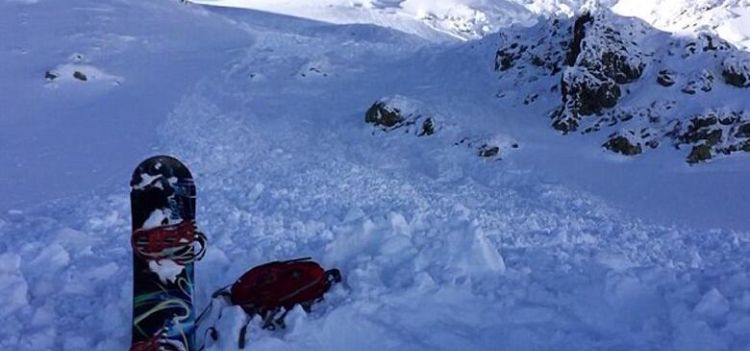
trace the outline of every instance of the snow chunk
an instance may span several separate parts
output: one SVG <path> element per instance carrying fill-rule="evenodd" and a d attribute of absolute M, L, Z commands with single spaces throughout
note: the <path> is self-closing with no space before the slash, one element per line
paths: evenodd
<path fill-rule="evenodd" d="M 729 312 L 730 308 L 729 301 L 721 293 L 717 288 L 713 288 L 703 296 L 701 300 L 694 309 L 695 312 L 705 317 L 712 319 L 717 319 L 721 318 Z"/>
<path fill-rule="evenodd" d="M 171 260 L 165 259 L 166 260 L 149 261 L 149 267 L 151 271 L 157 274 L 162 282 L 165 283 L 170 282 L 174 283 L 178 275 L 183 271 L 184 267 Z"/>
<path fill-rule="evenodd" d="M 46 270 L 53 270 L 67 266 L 70 262 L 70 254 L 59 244 L 55 243 L 48 246 L 43 249 L 30 264 L 31 266 L 40 267 L 45 267 Z"/>
<path fill-rule="evenodd" d="M 144 229 L 149 229 L 161 226 L 170 218 L 169 211 L 168 209 L 155 209 L 143 224 L 142 227 Z"/>
<path fill-rule="evenodd" d="M 132 190 L 144 190 L 148 186 L 155 186 L 160 187 L 160 184 L 153 182 L 162 177 L 162 174 L 151 175 L 147 173 L 140 174 L 141 182 L 137 184 L 132 186 Z M 158 169 L 160 165 L 158 163 L 154 168 Z"/>
<path fill-rule="evenodd" d="M 2 254 L 0 257 L 0 294 L 3 298 L 0 307 L 0 318 L 4 319 L 28 304 L 28 285 L 20 270 L 21 261 L 21 257 L 14 254 Z"/>

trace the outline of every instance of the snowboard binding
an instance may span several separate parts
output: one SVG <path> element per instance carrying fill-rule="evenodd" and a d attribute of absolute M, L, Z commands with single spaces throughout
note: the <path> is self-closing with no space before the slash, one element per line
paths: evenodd
<path fill-rule="evenodd" d="M 136 255 L 145 260 L 156 260 L 169 259 L 183 266 L 189 263 L 200 260 L 205 253 L 207 237 L 202 232 L 198 231 L 193 221 L 184 221 L 178 224 L 172 225 L 162 226 L 150 229 L 140 229 L 135 231 L 131 238 L 131 244 Z M 195 247 L 196 242 L 200 247 Z"/>

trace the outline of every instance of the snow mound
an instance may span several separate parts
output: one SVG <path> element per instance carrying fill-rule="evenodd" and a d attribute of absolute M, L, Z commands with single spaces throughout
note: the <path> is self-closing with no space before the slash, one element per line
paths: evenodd
<path fill-rule="evenodd" d="M 73 83 L 86 83 L 98 85 L 103 87 L 110 86 L 118 86 L 125 80 L 121 77 L 108 74 L 91 65 L 79 64 L 62 64 L 46 72 L 46 77 L 48 82 L 45 86 L 52 88 L 57 88 L 63 85 L 67 85 Z"/>

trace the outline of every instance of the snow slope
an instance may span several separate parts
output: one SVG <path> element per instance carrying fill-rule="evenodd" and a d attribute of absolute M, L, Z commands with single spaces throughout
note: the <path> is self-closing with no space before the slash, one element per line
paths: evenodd
<path fill-rule="evenodd" d="M 710 0 L 688 1 L 674 0 L 654 2 L 646 2 L 635 0 L 620 0 L 612 9 L 616 12 L 628 16 L 636 16 L 642 18 L 659 29 L 672 32 L 689 34 L 701 30 L 706 30 L 716 32 L 722 38 L 747 51 L 750 49 L 750 1 L 744 0 Z"/>
<path fill-rule="evenodd" d="M 475 39 L 515 23 L 533 23 L 537 14 L 566 13 L 571 14 L 580 1 L 541 1 L 527 2 L 516 0 L 445 0 L 441 1 L 419 0 L 365 0 L 361 1 L 339 0 L 306 1 L 242 0 L 197 0 L 192 2 L 209 5 L 260 10 L 340 24 L 365 23 L 394 28 L 404 32 L 414 34 L 434 41 Z"/>
<path fill-rule="evenodd" d="M 287 317 L 288 329 L 274 332 L 260 330 L 255 320 L 248 339 L 253 350 L 584 350 L 747 350 L 750 343 L 750 232 L 743 224 L 742 210 L 730 207 L 745 198 L 736 172 L 744 162 L 730 157 L 702 169 L 688 168 L 680 158 L 658 153 L 628 162 L 591 148 L 588 136 L 561 138 L 550 129 L 548 118 L 529 118 L 521 99 L 497 99 L 498 79 L 493 67 L 497 37 L 460 44 L 433 45 L 430 41 L 390 29 L 360 24 L 336 25 L 254 11 L 186 6 L 169 0 L 148 2 L 70 0 L 64 4 L 44 0 L 32 3 L 2 2 L 1 23 L 15 31 L 24 20 L 55 13 L 64 14 L 26 27 L 30 39 L 47 34 L 50 40 L 0 41 L 34 52 L 45 52 L 45 45 L 60 45 L 60 56 L 29 55 L 3 47 L 0 66 L 16 73 L 0 85 L 10 115 L 30 116 L 2 126 L 4 141 L 15 135 L 33 136 L 46 130 L 52 117 L 96 120 L 102 110 L 121 111 L 121 123 L 100 121 L 101 127 L 59 123 L 51 134 L 109 138 L 82 149 L 103 153 L 109 177 L 84 177 L 69 186 L 33 163 L 24 172 L 2 173 L 3 205 L 15 210 L 0 213 L 0 246 L 1 346 L 8 349 L 55 350 L 115 350 L 127 348 L 130 339 L 131 279 L 127 182 L 132 167 L 151 153 L 173 153 L 194 169 L 199 193 L 198 224 L 209 235 L 209 252 L 197 266 L 198 306 L 206 305 L 211 291 L 230 283 L 249 267 L 269 260 L 308 256 L 344 270 L 346 285 L 337 287 L 308 315 L 296 309 Z M 429 137 L 385 132 L 364 123 L 366 109 L 383 96 L 435 116 L 437 132 Z M 41 163 L 47 159 L 88 169 L 89 157 L 76 151 L 79 143 L 35 143 L 20 139 L 9 146 L 0 166 L 4 169 L 18 158 Z M 139 46 L 85 63 L 68 62 L 70 53 L 85 50 L 69 38 L 106 37 L 113 33 L 133 33 Z M 221 338 L 208 350 L 235 350 L 241 314 L 230 308 L 220 322 Z M 463 139 L 519 148 L 504 148 L 499 158 L 485 159 L 457 141 Z M 691 203 L 675 208 L 660 203 L 605 196 L 609 191 L 667 201 L 675 188 Z M 44 71 L 53 69 L 65 76 L 72 67 L 108 79 L 44 81 Z M 68 189 L 61 200 L 36 188 L 47 181 Z M 611 186 L 617 177 L 635 177 L 638 192 Z M 6 198 L 23 196 L 38 198 L 25 206 Z M 701 203 L 702 191 L 727 202 Z M 657 213 L 647 220 L 622 207 Z M 46 90 L 64 93 L 65 100 L 48 98 Z M 131 137 L 143 141 L 140 150 L 125 142 Z M 51 157 L 36 151 L 35 146 L 55 150 Z M 105 51 L 93 46 L 83 56 Z M 23 177 L 28 188 L 11 182 Z M 81 8 L 85 21 L 74 21 Z M 612 178 L 580 175 L 604 173 Z M 74 102 L 74 111 L 61 102 Z"/>
<path fill-rule="evenodd" d="M 161 2 L 137 4 L 120 1 L 79 1 L 73 2 L 2 0 L 0 4 L 0 75 L 0 103 L 2 107 L 0 122 L 0 164 L 2 168 L 0 175 L 0 212 L 76 194 L 87 187 L 96 187 L 108 181 L 115 181 L 132 168 L 132 160 L 150 151 L 160 117 L 167 113 L 190 86 L 203 77 L 213 74 L 229 50 L 250 42 L 250 38 L 241 30 L 218 19 L 196 14 L 186 7 L 166 6 Z M 72 77 L 77 70 L 88 77 L 86 82 Z M 54 80 L 44 79 L 47 73 L 60 76 Z"/>
<path fill-rule="evenodd" d="M 680 0 L 658 1 L 626 0 L 601 0 L 597 1 L 575 0 L 554 1 L 550 0 L 505 0 L 499 1 L 477 0 L 443 0 L 439 1 L 421 0 L 326 0 L 304 1 L 252 0 L 190 0 L 196 3 L 211 5 L 253 9 L 342 24 L 349 23 L 369 23 L 394 28 L 434 40 L 459 39 L 475 39 L 515 23 L 532 24 L 538 20 L 537 16 L 573 15 L 585 6 L 590 6 L 595 2 L 610 8 L 619 15 L 639 17 L 660 30 L 690 35 L 699 30 L 715 31 L 724 39 L 746 50 L 750 49 L 750 2 L 746 0 L 706 0 L 692 1 Z"/>

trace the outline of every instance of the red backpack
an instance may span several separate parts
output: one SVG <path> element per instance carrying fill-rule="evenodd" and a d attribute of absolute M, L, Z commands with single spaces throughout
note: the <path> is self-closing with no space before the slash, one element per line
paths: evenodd
<path fill-rule="evenodd" d="M 242 307 L 248 314 L 253 315 L 257 314 L 266 319 L 268 312 L 277 311 L 282 308 L 290 310 L 299 303 L 308 313 L 311 305 L 322 298 L 323 294 L 328 291 L 333 283 L 340 282 L 342 278 L 339 269 L 325 270 L 317 263 L 308 257 L 285 261 L 276 261 L 257 266 L 242 275 L 230 288 L 230 295 L 231 303 Z"/>
<path fill-rule="evenodd" d="M 212 302 L 197 319 L 196 324 L 204 324 L 212 313 L 214 303 L 223 300 L 232 305 L 241 306 L 248 316 L 246 324 L 250 322 L 255 315 L 259 315 L 263 321 L 263 329 L 269 329 L 284 328 L 284 317 L 294 306 L 299 305 L 308 313 L 313 303 L 320 301 L 333 284 L 341 282 L 342 278 L 340 271 L 336 269 L 325 270 L 309 257 L 284 261 L 276 261 L 257 266 L 244 273 L 235 283 L 214 293 Z M 240 329 L 239 348 L 244 349 L 247 324 Z M 218 340 L 218 332 L 213 325 L 206 329 L 212 339 Z M 221 318 L 221 310 L 218 315 L 215 319 Z"/>

